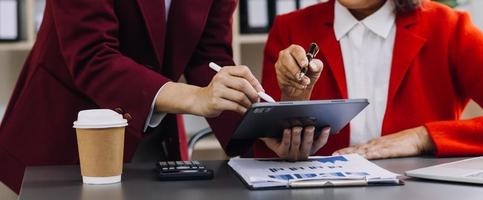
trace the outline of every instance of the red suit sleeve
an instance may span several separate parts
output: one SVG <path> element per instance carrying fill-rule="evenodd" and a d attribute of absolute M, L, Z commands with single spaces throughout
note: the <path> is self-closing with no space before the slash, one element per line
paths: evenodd
<path fill-rule="evenodd" d="M 458 17 L 458 23 L 451 44 L 451 55 L 450 59 L 453 67 L 453 78 L 455 86 L 462 95 L 465 100 L 472 99 L 483 107 L 483 33 L 476 27 L 472 23 L 468 14 L 464 13 L 460 13 Z M 483 117 L 479 117 L 474 119 L 466 120 L 444 121 L 427 123 L 425 125 L 436 147 L 435 155 L 440 156 L 480 155 L 483 154 Z"/>

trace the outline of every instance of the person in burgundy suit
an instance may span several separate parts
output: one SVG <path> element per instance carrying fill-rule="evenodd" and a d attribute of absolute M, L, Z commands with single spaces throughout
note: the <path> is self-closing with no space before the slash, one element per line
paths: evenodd
<path fill-rule="evenodd" d="M 176 116 L 168 113 L 188 113 L 208 117 L 217 117 L 224 111 L 241 114 L 254 102 L 260 101 L 256 93 L 262 91 L 261 86 L 247 67 L 235 66 L 232 60 L 232 15 L 236 6 L 237 0 L 48 0 L 42 25 L 38 33 L 37 40 L 24 66 L 0 127 L 0 180 L 16 192 L 19 191 L 25 167 L 31 165 L 53 165 L 78 163 L 78 159 L 75 133 L 72 124 L 80 110 L 100 108 L 112 109 L 122 114 L 129 124 L 126 130 L 125 161 L 130 161 L 143 137 L 159 132 L 168 150 L 166 157 L 170 159 L 180 159 L 179 151 L 169 147 L 178 145 Z M 212 61 L 225 67 L 217 74 L 207 66 Z M 183 73 L 189 84 L 177 83 Z M 213 124 L 223 126 L 219 122 L 224 116 L 212 119 Z"/>

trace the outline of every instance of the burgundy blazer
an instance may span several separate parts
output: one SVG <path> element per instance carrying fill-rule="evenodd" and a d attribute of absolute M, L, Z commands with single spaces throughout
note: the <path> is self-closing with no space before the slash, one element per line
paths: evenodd
<path fill-rule="evenodd" d="M 126 130 L 125 161 L 130 161 L 138 143 L 143 137 L 143 129 L 152 102 L 159 88 L 168 81 L 177 81 L 183 73 L 189 83 L 201 86 L 207 85 L 214 74 L 207 65 L 211 60 L 227 66 L 233 64 L 231 44 L 232 36 L 232 14 L 236 6 L 236 0 L 178 0 L 172 1 L 167 23 L 165 19 L 164 0 L 47 0 L 44 19 L 38 34 L 36 42 L 24 66 L 0 127 L 0 180 L 15 191 L 19 192 L 25 166 L 71 164 L 78 163 L 78 158 L 75 131 L 72 126 L 78 112 L 83 109 L 104 108 L 115 110 L 123 114 L 129 124 Z M 163 121 L 163 134 L 172 137 L 177 137 L 176 119 L 174 115 L 168 115 Z M 172 159 L 179 159 L 179 152 L 169 152 Z M 174 144 L 179 140 L 169 138 Z"/>

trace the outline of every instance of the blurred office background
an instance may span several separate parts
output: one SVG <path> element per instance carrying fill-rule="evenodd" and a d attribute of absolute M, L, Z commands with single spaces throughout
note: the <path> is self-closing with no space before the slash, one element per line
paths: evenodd
<path fill-rule="evenodd" d="M 11 94 L 24 61 L 30 49 L 35 41 L 35 35 L 41 23 L 45 0 L 0 0 L 0 120 L 2 117 Z M 255 75 L 260 79 L 264 45 L 267 38 L 267 32 L 273 20 L 274 16 L 312 5 L 321 0 L 241 0 L 239 8 L 236 11 L 234 18 L 234 38 L 233 42 L 234 58 L 236 63 L 250 66 Z M 195 152 L 193 154 L 194 159 L 216 159 L 223 158 L 224 154 L 220 151 L 218 142 L 212 137 L 209 137 L 197 143 Z M 475 23 L 481 28 L 483 28 L 483 1 L 479 0 L 465 0 L 461 1 L 449 0 L 440 0 L 450 5 L 454 5 L 458 4 L 457 9 L 464 10 L 470 12 Z M 196 116 L 185 115 L 187 133 L 191 135 L 209 126 L 204 119 Z M 471 102 L 463 117 L 467 118 L 481 114 L 481 109 L 475 104 Z"/>
<path fill-rule="evenodd" d="M 45 0 L 0 0 L 0 119 L 2 119 L 6 107 L 25 59 L 35 41 L 37 30 L 41 23 Z M 324 0 L 241 0 L 238 8 L 234 16 L 234 35 L 233 39 L 234 59 L 236 63 L 250 66 L 255 75 L 260 79 L 264 45 L 267 38 L 267 32 L 274 18 L 274 16 L 309 6 Z M 201 160 L 218 159 L 226 158 L 219 144 L 213 136 L 209 136 L 204 139 L 200 140 L 195 146 L 192 158 Z M 458 9 L 470 12 L 476 25 L 483 29 L 483 0 L 439 0 L 449 5 L 454 6 Z M 204 119 L 200 117 L 189 115 L 185 115 L 185 124 L 189 138 L 196 133 L 209 126 Z M 468 118 L 483 115 L 483 110 L 472 101 L 464 113 L 463 118 Z M 7 194 L 2 194 L 0 185 L 0 199 L 9 199 Z"/>

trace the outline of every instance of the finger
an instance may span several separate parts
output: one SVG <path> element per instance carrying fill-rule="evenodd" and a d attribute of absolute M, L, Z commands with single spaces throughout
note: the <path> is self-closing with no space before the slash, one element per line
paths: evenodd
<path fill-rule="evenodd" d="M 275 152 L 276 152 L 277 149 L 279 145 L 279 143 L 276 138 L 271 138 L 265 137 L 267 138 L 260 138 L 260 140 L 262 140 L 269 149 Z"/>
<path fill-rule="evenodd" d="M 341 155 L 343 154 L 339 151 L 341 150 L 336 150 L 338 151 L 334 151 L 332 154 L 332 156 L 336 156 Z"/>
<path fill-rule="evenodd" d="M 372 139 L 370 140 L 366 143 L 373 145 L 377 144 L 378 142 L 378 140 L 376 139 Z"/>
<path fill-rule="evenodd" d="M 379 145 L 375 146 L 372 146 L 367 149 L 366 158 L 371 160 L 378 159 L 384 159 L 386 158 L 399 157 L 403 155 L 397 155 L 392 149 Z"/>
<path fill-rule="evenodd" d="M 222 98 L 235 102 L 247 108 L 251 106 L 252 102 L 245 94 L 237 90 L 232 89 L 232 88 L 225 87 L 221 89 L 223 89 L 223 92 L 220 92 Z"/>
<path fill-rule="evenodd" d="M 318 59 L 313 59 L 309 64 L 309 72 L 312 73 L 317 74 L 322 72 L 324 65 L 322 61 Z"/>
<path fill-rule="evenodd" d="M 382 143 L 377 144 L 379 145 L 374 145 L 374 146 L 368 149 L 368 153 L 371 153 L 371 159 L 380 159 L 397 157 L 401 157 L 418 155 L 418 154 L 417 150 L 413 150 L 413 148 L 402 145 L 397 145 Z"/>
<path fill-rule="evenodd" d="M 219 110 L 222 111 L 227 110 L 237 112 L 243 114 L 245 113 L 247 109 L 244 106 L 232 101 L 225 99 L 221 98 L 223 99 L 219 99 L 217 103 Z"/>
<path fill-rule="evenodd" d="M 311 126 L 310 127 L 306 127 L 304 130 L 304 133 L 302 137 L 302 142 L 300 158 L 305 160 L 310 156 L 314 139 L 314 133 L 315 127 Z"/>
<path fill-rule="evenodd" d="M 292 128 L 291 139 L 291 144 L 289 153 L 289 157 L 288 155 L 290 161 L 296 161 L 298 157 L 300 149 L 301 137 L 302 127 L 294 127 Z"/>
<path fill-rule="evenodd" d="M 279 83 L 283 86 L 287 87 L 291 87 L 299 89 L 304 89 L 308 86 L 303 81 L 299 80 L 294 80 L 293 78 L 289 77 L 286 75 L 282 75 L 283 78 L 281 82 Z M 305 75 L 304 78 L 306 78 Z"/>
<path fill-rule="evenodd" d="M 223 83 L 229 88 L 239 91 L 243 93 L 249 98 L 251 102 L 258 102 L 258 97 L 259 99 L 257 92 L 248 81 L 242 78 L 234 76 L 231 76 L 231 77 L 223 79 Z"/>
<path fill-rule="evenodd" d="M 232 66 L 227 69 L 229 69 L 228 73 L 233 76 L 236 76 L 244 79 L 248 81 L 252 87 L 257 91 L 255 92 L 264 92 L 264 91 L 260 83 L 259 82 L 248 67 L 243 65 L 244 66 Z"/>
<path fill-rule="evenodd" d="M 290 55 L 286 55 L 286 56 L 282 54 L 282 56 L 276 64 L 276 68 L 277 80 L 278 78 L 280 84 L 286 86 L 293 87 L 299 89 L 305 89 L 307 83 L 299 79 L 299 76 L 300 68 L 296 65 L 295 60 L 292 59 Z"/>
<path fill-rule="evenodd" d="M 311 83 L 311 81 L 309 77 L 308 76 L 304 76 L 302 77 L 301 77 L 300 81 L 302 85 L 307 86 Z"/>
<path fill-rule="evenodd" d="M 365 144 L 360 146 L 359 149 L 364 149 L 365 151 L 365 158 L 368 159 L 377 159 L 388 158 L 392 156 L 390 151 L 388 151 L 387 145 L 385 141 L 380 138 L 376 138 L 378 139 L 373 139 L 369 141 Z"/>
<path fill-rule="evenodd" d="M 291 55 L 300 67 L 307 67 L 309 63 L 308 62 L 308 61 L 305 50 L 304 48 L 298 45 L 292 45 L 289 47 L 289 51 Z"/>
<path fill-rule="evenodd" d="M 321 133 L 317 138 L 314 143 L 312 148 L 312 152 L 310 153 L 314 154 L 315 153 L 327 143 L 330 133 L 330 127 L 327 127 L 323 129 Z"/>
<path fill-rule="evenodd" d="M 280 71 L 290 79 L 295 81 L 299 81 L 299 80 L 298 76 L 300 71 L 300 67 L 296 60 L 295 59 L 291 54 L 289 49 L 282 51 L 279 58 L 279 67 Z"/>
<path fill-rule="evenodd" d="M 289 153 L 291 142 L 291 130 L 289 129 L 284 129 L 283 134 L 282 140 L 278 148 L 277 153 L 280 158 L 287 159 Z"/>
<path fill-rule="evenodd" d="M 335 152 L 333 153 L 336 155 L 340 155 L 349 154 L 353 152 L 354 152 L 354 147 L 348 147 L 346 148 L 345 148 L 338 150 Z"/>
<path fill-rule="evenodd" d="M 355 148 L 353 153 L 356 153 L 364 157 L 366 157 L 367 152 L 367 148 L 364 144 L 363 146 L 361 146 L 357 148 Z"/>
<path fill-rule="evenodd" d="M 366 155 L 366 159 L 372 160 L 373 159 L 382 159 L 386 157 L 386 155 L 382 154 L 382 151 L 371 148 L 367 150 Z"/>

